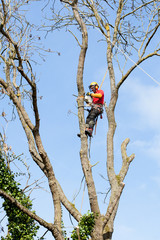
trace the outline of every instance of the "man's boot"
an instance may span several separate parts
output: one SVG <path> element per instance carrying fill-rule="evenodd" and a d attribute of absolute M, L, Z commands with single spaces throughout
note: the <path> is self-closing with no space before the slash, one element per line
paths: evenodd
<path fill-rule="evenodd" d="M 87 135 L 90 137 L 92 137 L 92 135 L 93 129 L 91 128 L 86 128 L 85 133 Z"/>

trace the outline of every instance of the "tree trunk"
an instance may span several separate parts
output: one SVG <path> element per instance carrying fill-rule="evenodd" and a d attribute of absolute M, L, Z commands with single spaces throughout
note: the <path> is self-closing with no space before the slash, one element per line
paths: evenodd
<path fill-rule="evenodd" d="M 92 236 L 92 240 L 103 240 L 103 226 L 102 217 L 98 217 L 96 218 L 95 216 L 95 226 L 93 231 L 91 235 Z"/>

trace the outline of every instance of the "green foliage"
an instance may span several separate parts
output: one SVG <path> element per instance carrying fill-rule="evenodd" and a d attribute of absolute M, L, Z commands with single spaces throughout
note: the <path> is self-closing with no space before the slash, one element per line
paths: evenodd
<path fill-rule="evenodd" d="M 4 209 L 8 218 L 8 230 L 9 234 L 5 237 L 1 237 L 1 240 L 33 240 L 36 235 L 37 231 L 39 227 L 36 225 L 35 221 L 26 214 L 25 214 L 12 204 L 9 200 L 5 199 L 4 198 L 3 207 Z M 4 191 L 8 194 L 15 198 L 17 201 L 30 210 L 32 209 L 32 203 L 31 201 L 19 187 L 17 186 L 21 185 L 14 180 L 15 176 L 9 169 L 6 165 L 4 157 L 0 150 L 0 189 Z"/>
<path fill-rule="evenodd" d="M 61 222 L 62 234 L 65 240 L 67 239 L 67 233 L 65 229 L 63 220 L 61 220 Z M 63 219 L 63 211 L 61 207 L 61 219 Z"/>
<path fill-rule="evenodd" d="M 89 239 L 90 235 L 93 230 L 95 223 L 95 217 L 93 212 L 90 213 L 89 210 L 87 213 L 82 216 L 80 220 L 78 225 L 79 229 L 80 238 L 81 240 L 85 240 Z M 72 233 L 71 238 L 74 240 L 78 240 L 77 230 L 75 228 Z"/>

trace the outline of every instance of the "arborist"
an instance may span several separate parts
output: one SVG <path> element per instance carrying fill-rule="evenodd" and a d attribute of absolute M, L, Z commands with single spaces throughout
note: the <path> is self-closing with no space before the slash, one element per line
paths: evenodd
<path fill-rule="evenodd" d="M 86 95 L 91 97 L 92 98 L 91 109 L 90 108 L 89 113 L 86 119 L 86 125 L 85 134 L 91 137 L 92 137 L 92 135 L 93 129 L 96 123 L 97 119 L 99 115 L 102 115 L 103 111 L 104 98 L 104 94 L 103 90 L 99 89 L 99 86 L 97 82 L 92 82 L 89 87 L 89 90 L 93 92 L 94 93 L 88 92 Z"/>

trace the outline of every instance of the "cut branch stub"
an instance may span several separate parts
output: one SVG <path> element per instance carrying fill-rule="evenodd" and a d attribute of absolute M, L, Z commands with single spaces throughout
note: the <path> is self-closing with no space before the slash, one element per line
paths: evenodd
<path fill-rule="evenodd" d="M 135 154 L 133 154 L 129 156 L 127 154 L 126 149 L 127 151 L 127 146 L 130 140 L 129 138 L 126 138 L 121 145 L 121 151 L 123 163 L 122 162 L 122 167 L 120 171 L 119 176 L 120 176 L 122 180 L 122 182 L 125 177 L 128 171 L 129 166 L 131 162 L 132 162 L 135 157 Z"/>

